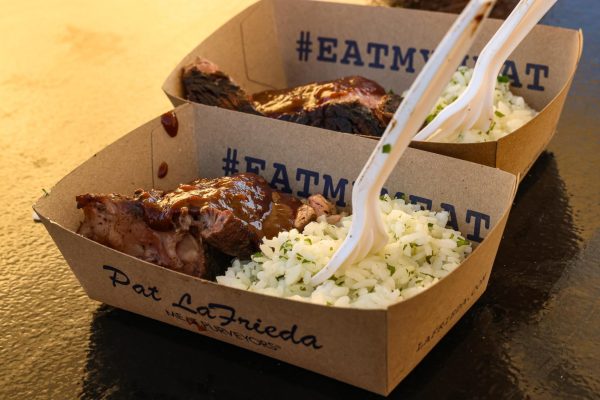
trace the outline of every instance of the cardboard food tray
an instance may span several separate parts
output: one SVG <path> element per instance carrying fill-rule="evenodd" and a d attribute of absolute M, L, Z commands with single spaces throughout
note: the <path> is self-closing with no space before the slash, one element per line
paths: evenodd
<path fill-rule="evenodd" d="M 165 81 L 163 89 L 175 106 L 183 103 L 185 97 L 181 83 L 182 68 L 199 56 L 207 57 L 218 65 L 249 93 L 360 74 L 376 81 L 388 90 L 400 93 L 407 89 L 456 17 L 450 14 L 404 9 L 360 6 L 308 1 L 264 0 L 253 5 L 235 16 L 202 42 L 178 64 Z M 552 138 L 582 51 L 582 35 L 580 31 L 538 25 L 512 54 L 501 72 L 512 79 L 511 90 L 524 98 L 529 105 L 540 112 L 534 119 L 516 131 L 495 142 L 468 144 L 455 144 L 428 142 L 412 142 L 413 147 L 503 169 L 522 178 Z M 465 59 L 466 65 L 473 66 L 477 55 L 503 21 L 491 19 L 485 21 L 480 35 Z"/>
<path fill-rule="evenodd" d="M 138 128 L 95 155 L 59 182 L 47 196 L 40 198 L 34 207 L 71 268 L 90 298 L 254 351 L 381 394 L 388 394 L 417 364 L 479 297 L 486 287 L 516 188 L 516 176 L 496 169 L 409 148 L 385 187 L 392 195 L 403 195 L 427 208 L 450 210 L 452 220 L 476 247 L 463 264 L 448 276 L 419 295 L 381 310 L 362 310 L 328 307 L 272 297 L 231 288 L 175 272 L 124 254 L 87 239 L 75 233 L 83 217 L 82 212 L 76 209 L 75 196 L 86 192 L 131 194 L 138 188 L 172 189 L 179 183 L 202 177 L 217 177 L 227 173 L 250 171 L 258 172 L 281 189 L 288 183 L 295 195 L 323 193 L 339 205 L 350 205 L 352 183 L 375 145 L 373 140 L 249 115 L 200 105 L 186 104 L 175 110 L 179 125 L 178 134 L 173 138 L 166 133 L 158 118 Z M 162 162 L 168 163 L 168 174 L 161 180 L 157 175 Z"/>

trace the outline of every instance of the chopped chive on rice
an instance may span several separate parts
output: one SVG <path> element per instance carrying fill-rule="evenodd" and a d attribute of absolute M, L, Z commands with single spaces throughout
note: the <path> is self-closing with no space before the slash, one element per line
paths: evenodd
<path fill-rule="evenodd" d="M 459 237 L 458 241 L 457 239 L 457 247 L 466 246 L 470 245 L 470 241 L 467 240 L 462 237 Z"/>

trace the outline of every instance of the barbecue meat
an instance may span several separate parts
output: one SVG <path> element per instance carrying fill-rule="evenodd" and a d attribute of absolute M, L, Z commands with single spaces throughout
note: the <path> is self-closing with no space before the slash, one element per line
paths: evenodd
<path fill-rule="evenodd" d="M 255 110 L 253 105 L 244 91 L 228 76 L 221 72 L 215 64 L 205 59 L 198 57 L 193 63 L 185 67 L 183 71 L 182 81 L 186 92 L 186 98 L 191 101 L 207 105 L 254 114 L 260 114 Z"/>
<path fill-rule="evenodd" d="M 148 262 L 154 263 L 190 275 L 210 278 L 215 276 L 217 267 L 214 257 L 206 246 L 198 237 L 188 230 L 181 229 L 177 230 L 161 231 L 152 229 L 144 219 L 144 209 L 141 203 L 136 199 L 116 194 L 103 195 L 87 194 L 76 197 L 78 208 L 82 208 L 84 212 L 84 220 L 78 231 L 81 235 L 105 245 Z"/>
<path fill-rule="evenodd" d="M 335 80 L 313 83 L 288 89 L 267 91 L 256 93 L 252 97 L 256 110 L 269 117 L 342 132 L 379 136 L 383 133 L 395 110 L 388 112 L 389 104 L 395 102 L 399 104 L 400 97 L 392 94 L 386 94 L 385 90 L 375 82 L 360 76 L 351 76 Z"/>
<path fill-rule="evenodd" d="M 183 82 L 188 100 L 244 112 L 261 115 L 273 118 L 342 132 L 381 136 L 402 98 L 392 93 L 387 93 L 378 83 L 359 76 L 352 76 L 330 81 L 318 82 L 286 89 L 263 91 L 249 96 L 214 64 L 207 60 L 198 57 L 195 62 L 184 68 Z"/>
<path fill-rule="evenodd" d="M 319 195 L 311 196 L 307 204 L 292 196 L 273 190 L 264 179 L 254 174 L 248 173 L 213 179 L 199 179 L 188 184 L 179 185 L 175 190 L 167 192 L 158 190 L 137 190 L 132 197 L 115 194 L 85 194 L 76 197 L 77 207 L 83 209 L 84 219 L 78 231 L 81 235 L 122 252 L 159 265 L 194 276 L 209 279 L 220 273 L 231 257 L 246 258 L 257 251 L 261 238 L 275 236 L 281 231 L 294 228 L 301 229 L 310 221 L 323 214 L 321 208 L 332 209 L 333 205 Z M 317 211 L 310 206 L 311 201 L 319 205 Z"/>
<path fill-rule="evenodd" d="M 374 116 L 373 112 L 358 102 L 354 101 L 349 103 L 328 103 L 310 110 L 302 110 L 296 113 L 283 114 L 277 117 L 278 119 L 290 122 L 342 132 L 375 136 L 380 136 L 386 128 L 382 121 Z"/>

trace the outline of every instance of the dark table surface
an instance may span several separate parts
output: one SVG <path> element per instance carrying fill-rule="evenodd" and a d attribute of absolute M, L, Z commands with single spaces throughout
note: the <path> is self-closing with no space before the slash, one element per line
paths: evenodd
<path fill-rule="evenodd" d="M 92 301 L 86 297 L 42 225 L 31 222 L 31 204 L 49 187 L 90 156 L 131 129 L 171 108 L 159 86 L 174 64 L 201 39 L 250 2 L 246 1 L 197 1 L 125 2 L 110 0 L 100 2 L 65 0 L 50 4 L 41 1 L 4 3 L 0 21 L 0 175 L 7 187 L 0 194 L 0 399 L 7 399 L 234 398 L 366 399 L 375 395 L 301 369 L 217 341 Z M 600 102 L 600 3 L 594 0 L 561 0 L 545 18 L 543 23 L 585 30 L 584 53 L 555 137 L 519 188 L 486 292 L 411 374 L 391 393 L 390 398 L 554 398 L 577 399 L 600 397 Z"/>

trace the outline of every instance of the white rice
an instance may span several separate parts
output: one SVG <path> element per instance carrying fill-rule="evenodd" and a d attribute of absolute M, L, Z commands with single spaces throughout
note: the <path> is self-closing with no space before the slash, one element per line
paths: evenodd
<path fill-rule="evenodd" d="M 234 260 L 224 275 L 215 278 L 220 284 L 265 294 L 332 306 L 363 308 L 384 308 L 391 304 L 416 295 L 447 275 L 456 268 L 472 250 L 470 243 L 463 238 L 460 232 L 446 228 L 449 213 L 421 210 L 418 205 L 407 204 L 401 199 L 393 199 L 386 195 L 379 201 L 390 241 L 381 251 L 368 255 L 364 260 L 342 268 L 330 279 L 315 287 L 310 285 L 310 278 L 325 266 L 347 235 L 353 216 L 344 217 L 337 225 L 328 224 L 323 218 L 307 225 L 302 234 L 296 230 L 281 232 L 277 237 L 263 241 L 260 247 L 261 252 L 253 255 L 251 261 Z"/>
<path fill-rule="evenodd" d="M 499 75 L 496 85 L 494 96 L 494 111 L 493 120 L 487 130 L 473 129 L 462 131 L 452 138 L 440 141 L 451 141 L 461 143 L 468 143 L 494 141 L 499 139 L 518 129 L 532 119 L 538 113 L 528 106 L 522 97 L 515 95 L 510 91 L 508 78 Z M 431 121 L 442 110 L 456 99 L 466 88 L 472 76 L 473 69 L 466 67 L 460 67 L 454 74 L 450 82 L 443 92 L 431 113 L 427 118 L 426 122 Z"/>

